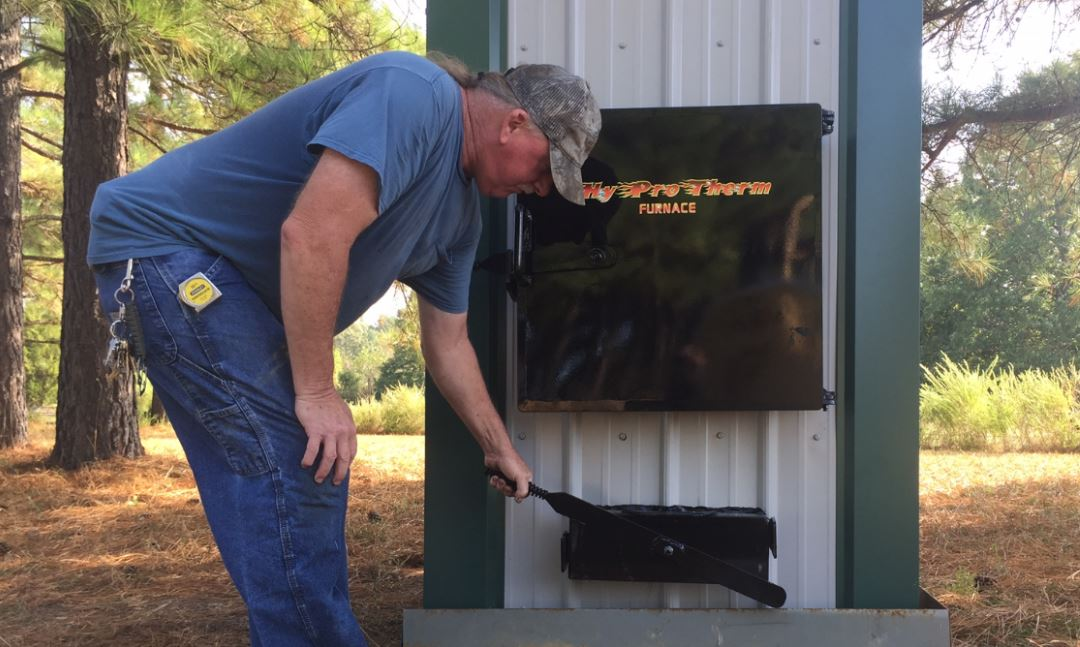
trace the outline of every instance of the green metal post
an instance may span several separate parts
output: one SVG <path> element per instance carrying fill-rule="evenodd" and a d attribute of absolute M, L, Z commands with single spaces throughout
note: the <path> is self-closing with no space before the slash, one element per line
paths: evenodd
<path fill-rule="evenodd" d="M 486 485 L 481 453 L 471 436 L 429 379 L 426 386 L 425 563 L 424 608 L 486 608 L 503 606 L 504 549 L 504 500 Z M 475 70 L 494 70 L 503 68 L 504 0 L 430 0 L 427 9 L 427 40 L 429 49 L 458 57 Z M 505 302 L 501 283 L 491 275 L 475 273 L 470 295 L 469 334 L 495 402 L 500 406 L 505 383 L 503 346 Z M 477 255 L 478 260 L 505 247 L 505 210 L 500 201 L 489 201 L 484 210 L 485 230 Z"/>
<path fill-rule="evenodd" d="M 837 606 L 857 608 L 917 608 L 919 597 L 918 501 L 919 175 L 921 131 L 921 0 L 841 0 L 840 108 L 837 115 L 837 133 L 842 137 L 840 157 L 840 259 L 838 367 L 838 415 Z"/>

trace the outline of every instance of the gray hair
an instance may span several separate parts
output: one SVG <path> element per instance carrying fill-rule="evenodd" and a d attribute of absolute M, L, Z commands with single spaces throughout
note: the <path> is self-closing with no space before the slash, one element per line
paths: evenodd
<path fill-rule="evenodd" d="M 443 69 L 464 89 L 479 89 L 508 105 L 515 108 L 522 107 L 502 73 L 496 72 L 484 72 L 474 73 L 460 60 L 452 56 L 436 51 L 428 52 L 427 58 Z"/>

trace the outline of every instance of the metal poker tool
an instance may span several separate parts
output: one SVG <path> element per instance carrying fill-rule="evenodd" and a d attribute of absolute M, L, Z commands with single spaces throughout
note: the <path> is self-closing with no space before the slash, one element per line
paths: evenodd
<path fill-rule="evenodd" d="M 714 582 L 771 607 L 782 607 L 786 599 L 786 591 L 780 586 L 737 567 L 706 552 L 606 510 L 565 492 L 550 492 L 529 482 L 529 494 L 547 502 L 555 512 L 584 524 L 594 524 L 599 527 L 605 527 L 649 546 L 658 558 L 680 562 L 698 570 Z M 486 475 L 500 478 L 516 490 L 516 483 L 497 471 L 489 468 Z"/>

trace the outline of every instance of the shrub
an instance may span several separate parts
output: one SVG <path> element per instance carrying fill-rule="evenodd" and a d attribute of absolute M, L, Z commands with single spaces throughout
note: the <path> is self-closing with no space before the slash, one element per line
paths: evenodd
<path fill-rule="evenodd" d="M 342 399 L 349 403 L 357 403 L 360 399 L 360 379 L 358 373 L 348 370 L 344 370 L 338 373 L 337 390 Z"/>
<path fill-rule="evenodd" d="M 1080 443 L 1080 435 L 1077 431 L 1074 410 L 1075 396 L 1066 372 L 1061 369 L 1049 372 L 1035 369 L 1013 375 L 1011 371 L 1002 376 L 1002 399 L 1016 409 L 1016 415 L 1004 440 L 1004 450 L 1051 451 L 1074 450 Z"/>
<path fill-rule="evenodd" d="M 959 364 L 944 355 L 940 363 L 930 368 L 924 367 L 924 382 L 920 389 L 921 412 L 920 429 L 921 446 L 930 449 L 1029 451 L 1074 451 L 1080 448 L 1080 372 L 1075 367 L 1061 368 L 1049 372 L 1038 369 L 1017 372 L 1010 367 L 998 369 L 995 361 L 986 369 L 972 368 L 965 362 Z"/>
<path fill-rule="evenodd" d="M 350 405 L 353 420 L 359 434 L 377 434 L 384 433 L 383 419 L 382 414 L 382 406 L 380 402 L 373 398 L 364 398 L 360 402 Z"/>
<path fill-rule="evenodd" d="M 945 355 L 941 363 L 931 368 L 923 367 L 924 381 L 920 389 L 921 413 L 920 435 L 922 447 L 970 450 L 986 448 L 989 438 L 1003 438 L 1007 421 L 1002 419 L 1003 412 L 998 408 L 994 397 L 997 387 L 993 364 L 985 370 L 971 369 L 966 362 L 958 364 Z"/>
<path fill-rule="evenodd" d="M 386 391 L 381 398 L 383 420 L 386 433 L 414 435 L 423 434 L 425 426 L 424 422 L 425 408 L 424 392 L 422 387 L 397 384 Z"/>

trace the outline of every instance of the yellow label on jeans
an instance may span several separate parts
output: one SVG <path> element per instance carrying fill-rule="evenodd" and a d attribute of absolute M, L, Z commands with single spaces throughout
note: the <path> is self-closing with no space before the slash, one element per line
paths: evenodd
<path fill-rule="evenodd" d="M 198 312 L 220 297 L 223 293 L 201 272 L 190 277 L 181 283 L 179 287 L 179 297 L 182 302 L 188 305 Z"/>

